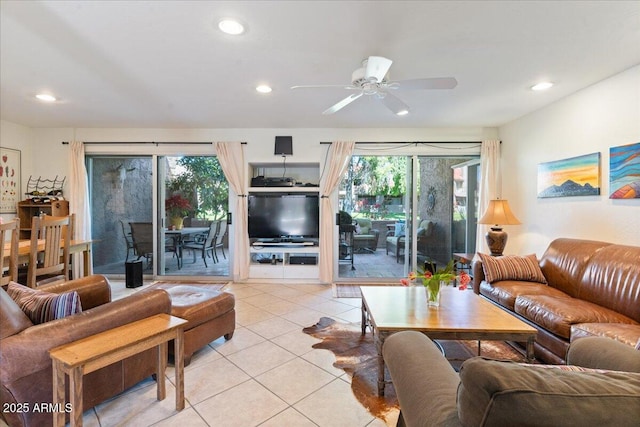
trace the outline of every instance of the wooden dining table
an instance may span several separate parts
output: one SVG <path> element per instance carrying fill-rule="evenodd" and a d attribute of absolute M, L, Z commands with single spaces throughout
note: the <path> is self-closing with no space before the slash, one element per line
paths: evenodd
<path fill-rule="evenodd" d="M 91 275 L 93 272 L 91 260 L 91 253 L 93 240 L 71 240 L 70 245 L 70 253 L 72 254 L 83 253 L 83 270 L 85 276 Z M 18 246 L 18 264 L 28 264 L 30 259 L 31 245 L 31 240 L 20 240 Z M 5 243 L 5 257 L 4 264 L 8 264 L 9 259 L 10 245 L 9 243 Z M 38 251 L 44 251 L 44 240 L 38 240 Z"/>

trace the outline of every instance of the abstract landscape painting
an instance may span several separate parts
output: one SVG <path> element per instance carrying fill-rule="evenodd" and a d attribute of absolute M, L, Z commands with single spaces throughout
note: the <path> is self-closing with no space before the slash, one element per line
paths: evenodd
<path fill-rule="evenodd" d="M 563 197 L 572 196 L 591 196 L 600 194 L 600 153 L 594 153 L 586 155 L 538 164 L 538 173 L 537 192 L 539 198 Z"/>
<path fill-rule="evenodd" d="M 623 199 L 640 198 L 640 143 L 636 143 L 628 145 L 615 147 L 610 148 L 610 199 Z"/>

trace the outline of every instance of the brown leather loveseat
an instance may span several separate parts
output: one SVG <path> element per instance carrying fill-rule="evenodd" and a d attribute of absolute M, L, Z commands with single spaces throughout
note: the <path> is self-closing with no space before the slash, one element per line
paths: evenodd
<path fill-rule="evenodd" d="M 7 293 L 0 287 L 0 400 L 3 410 L 2 416 L 10 426 L 51 426 L 53 421 L 51 412 L 33 410 L 52 400 L 52 364 L 48 351 L 58 346 L 160 313 L 170 313 L 171 303 L 168 293 L 160 289 L 142 292 L 111 302 L 111 288 L 106 278 L 99 274 L 63 283 L 42 286 L 37 289 L 57 294 L 72 291 L 78 291 L 82 307 L 81 313 L 37 325 L 33 325 Z M 127 389 L 155 373 L 157 350 L 152 349 L 86 375 L 83 379 L 83 403 L 86 410 Z"/>
<path fill-rule="evenodd" d="M 615 339 L 634 347 L 640 338 L 640 247 L 620 245 L 603 242 L 577 239 L 560 238 L 553 241 L 539 260 L 539 267 L 547 283 L 518 280 L 501 280 L 490 283 L 485 279 L 485 268 L 481 260 L 474 261 L 474 291 L 517 316 L 538 329 L 535 348 L 536 357 L 550 363 L 564 363 L 569 344 L 578 338 L 588 336 L 603 336 Z"/>

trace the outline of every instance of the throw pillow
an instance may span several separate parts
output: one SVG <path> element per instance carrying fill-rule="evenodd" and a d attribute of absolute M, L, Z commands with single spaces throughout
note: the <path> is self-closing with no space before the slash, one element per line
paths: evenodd
<path fill-rule="evenodd" d="M 640 415 L 638 400 L 640 393 L 640 373 L 610 371 L 606 372 L 578 372 L 559 369 L 540 369 L 532 365 L 522 365 L 514 362 L 490 360 L 480 357 L 475 357 L 464 362 L 460 370 L 460 383 L 458 389 L 458 414 L 463 426 L 491 426 L 512 425 L 520 419 L 523 424 L 551 426 L 569 425 L 600 425 L 631 426 L 636 425 Z"/>
<path fill-rule="evenodd" d="M 79 295 L 76 291 L 58 294 L 41 291 L 24 286 L 14 282 L 10 282 L 7 288 L 7 292 L 34 324 L 38 324 L 62 318 L 82 311 Z"/>
<path fill-rule="evenodd" d="M 547 282 L 539 266 L 537 258 L 535 254 L 524 256 L 505 256 L 495 257 L 482 253 L 478 253 L 481 260 L 486 282 L 491 283 L 504 280 L 513 280 L 535 282 L 546 284 Z"/>
<path fill-rule="evenodd" d="M 406 223 L 396 223 L 394 229 L 394 237 L 404 236 L 405 234 Z"/>

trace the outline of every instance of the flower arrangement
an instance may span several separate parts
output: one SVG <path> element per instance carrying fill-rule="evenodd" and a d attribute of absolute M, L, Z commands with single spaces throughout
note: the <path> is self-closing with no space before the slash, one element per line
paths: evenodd
<path fill-rule="evenodd" d="M 191 206 L 189 202 L 186 198 L 179 194 L 175 194 L 165 200 L 165 209 L 167 214 L 170 218 L 177 217 L 183 217 L 187 215 L 191 209 Z"/>
<path fill-rule="evenodd" d="M 427 292 L 428 305 L 438 306 L 439 302 L 440 286 L 449 284 L 455 280 L 459 281 L 458 290 L 466 290 L 472 278 L 466 272 L 462 272 L 458 274 L 455 273 L 454 264 L 454 260 L 450 260 L 448 264 L 443 268 L 434 272 L 420 269 L 416 272 L 410 272 L 408 278 L 401 279 L 401 284 L 408 287 L 414 280 L 421 279 L 423 284 Z M 432 263 L 431 270 L 434 270 Z"/>

